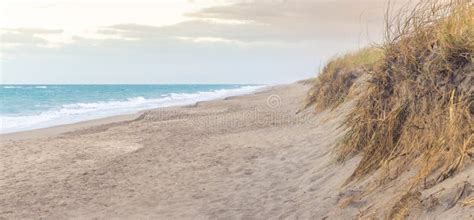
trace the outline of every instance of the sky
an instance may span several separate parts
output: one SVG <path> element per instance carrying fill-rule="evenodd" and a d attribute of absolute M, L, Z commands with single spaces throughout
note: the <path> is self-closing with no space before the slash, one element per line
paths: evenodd
<path fill-rule="evenodd" d="M 382 37 L 383 17 L 387 2 L 383 0 L 215 0 L 0 0 L 0 83 L 5 84 L 155 84 L 224 83 L 265 84 L 286 83 L 315 76 L 328 59 L 342 53 L 380 42 Z"/>

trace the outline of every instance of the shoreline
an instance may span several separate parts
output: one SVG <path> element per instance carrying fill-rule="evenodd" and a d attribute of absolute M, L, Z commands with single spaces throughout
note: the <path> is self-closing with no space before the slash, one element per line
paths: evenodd
<path fill-rule="evenodd" d="M 152 218 L 157 219 L 224 219 L 232 216 L 243 215 L 259 218 L 270 218 L 279 216 L 294 209 L 285 201 L 303 193 L 305 189 L 294 189 L 302 179 L 298 177 L 305 169 L 296 169 L 294 161 L 302 155 L 312 155 L 300 166 L 312 161 L 311 157 L 329 156 L 326 147 L 340 136 L 326 134 L 338 130 L 338 124 L 331 121 L 319 120 L 315 122 L 312 111 L 300 112 L 308 85 L 294 84 L 275 86 L 250 94 L 203 102 L 188 106 L 161 108 L 137 114 L 14 134 L 17 140 L 2 140 L 0 147 L 0 218 L 31 218 L 68 219 L 72 218 L 101 219 L 113 218 L 138 219 Z M 314 136 L 318 131 L 326 133 L 323 140 Z M 270 186 L 284 189 L 273 192 L 268 192 Z M 324 172 L 320 168 L 314 167 L 308 172 Z M 306 193 L 306 198 L 317 198 L 311 193 Z M 285 182 L 284 175 L 293 180 Z M 271 97 L 276 98 L 273 103 L 268 101 Z M 309 213 L 306 208 L 297 211 Z M 259 208 L 252 204 L 267 205 Z M 253 118 L 255 111 L 260 114 Z M 275 214 L 270 210 L 280 210 Z M 324 207 L 321 213 L 329 210 Z"/>
<path fill-rule="evenodd" d="M 201 101 L 191 104 L 179 105 L 162 107 L 158 107 L 137 111 L 139 112 L 121 114 L 109 116 L 93 119 L 88 119 L 81 121 L 63 124 L 55 125 L 47 127 L 41 128 L 36 128 L 28 130 L 9 132 L 11 133 L 0 133 L 0 140 L 21 140 L 33 138 L 41 138 L 64 133 L 70 132 L 81 129 L 84 129 L 88 127 L 104 125 L 105 124 L 123 122 L 135 119 L 146 113 L 151 111 L 155 111 L 168 108 L 176 108 L 196 105 L 196 104 L 204 102 L 210 102 L 224 100 L 235 97 L 245 96 L 262 92 L 273 89 L 280 86 L 291 85 L 292 83 L 288 84 L 264 85 L 252 92 L 238 95 L 233 95 L 209 100 Z"/>
<path fill-rule="evenodd" d="M 135 119 L 145 112 L 155 110 L 155 109 L 150 109 L 148 110 L 144 110 L 137 113 L 117 115 L 101 118 L 82 121 L 68 124 L 56 125 L 50 127 L 40 128 L 30 130 L 20 131 L 10 133 L 0 134 L 0 140 L 21 140 L 35 138 L 42 138 L 46 137 L 74 131 L 94 126 L 98 126 L 111 123 L 123 122 Z M 161 108 L 156 108 L 157 109 Z"/>

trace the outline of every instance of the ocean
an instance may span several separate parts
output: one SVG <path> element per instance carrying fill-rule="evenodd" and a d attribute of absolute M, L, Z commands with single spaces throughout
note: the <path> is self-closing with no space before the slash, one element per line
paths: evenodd
<path fill-rule="evenodd" d="M 0 85 L 0 133 L 8 133 L 43 128 L 118 115 L 135 113 L 142 110 L 163 107 L 189 105 L 201 101 L 205 101 L 252 93 L 265 87 L 261 85 L 202 85 L 197 85 Z"/>

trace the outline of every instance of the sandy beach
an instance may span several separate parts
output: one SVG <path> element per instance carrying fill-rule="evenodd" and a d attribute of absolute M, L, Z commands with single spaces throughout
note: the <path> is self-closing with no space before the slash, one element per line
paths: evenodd
<path fill-rule="evenodd" d="M 67 218 L 90 219 L 94 218 L 149 219 L 350 219 L 360 216 L 382 217 L 388 215 L 380 210 L 393 199 L 403 193 L 396 190 L 403 181 L 397 181 L 367 196 L 360 195 L 361 187 L 376 181 L 376 176 L 369 177 L 358 183 L 343 185 L 361 158 L 357 156 L 342 164 L 335 162 L 333 151 L 345 131 L 342 121 L 353 103 L 348 102 L 334 110 L 315 113 L 314 109 L 302 109 L 309 86 L 298 83 L 271 88 L 254 94 L 201 103 L 191 106 L 165 108 L 148 111 L 142 113 L 1 136 L 0 157 L 0 219 L 29 218 L 63 219 Z M 473 207 L 465 207 L 455 199 L 465 198 L 466 190 L 471 191 L 474 171 L 471 165 L 462 173 L 428 190 L 423 191 L 422 200 L 437 194 L 438 202 L 429 209 L 421 209 L 413 214 L 429 219 L 472 218 Z"/>

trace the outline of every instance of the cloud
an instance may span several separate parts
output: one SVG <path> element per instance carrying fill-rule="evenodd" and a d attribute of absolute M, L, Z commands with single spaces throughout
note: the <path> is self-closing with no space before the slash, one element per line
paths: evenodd
<path fill-rule="evenodd" d="M 280 35 L 274 30 L 269 29 L 267 26 L 259 24 L 234 24 L 224 23 L 202 20 L 192 20 L 169 26 L 158 27 L 133 24 L 124 24 L 108 27 L 100 33 L 105 33 L 118 34 L 124 37 L 129 38 L 141 39 L 162 38 L 172 39 L 183 38 L 211 38 L 245 42 L 266 41 L 285 40 L 285 36 Z"/>
<path fill-rule="evenodd" d="M 348 35 L 356 36 L 362 33 L 370 32 L 375 33 L 374 37 L 378 37 L 382 29 L 383 21 L 384 9 L 387 3 L 379 0 L 335 0 L 331 1 L 323 0 L 288 0 L 286 1 L 245 1 L 230 5 L 210 7 L 199 11 L 187 14 L 187 16 L 197 19 L 215 19 L 230 20 L 251 21 L 249 25 L 256 24 L 262 24 L 261 29 L 255 30 L 261 33 L 265 37 L 269 34 L 274 35 L 275 40 L 279 35 L 284 40 L 304 40 L 329 37 L 344 38 Z"/>
<path fill-rule="evenodd" d="M 183 22 L 174 25 L 161 27 L 149 26 L 134 24 L 123 24 L 107 27 L 98 32 L 104 34 L 118 35 L 125 38 L 137 39 L 166 38 L 213 38 L 239 42 L 284 42 L 288 43 L 304 41 L 311 41 L 320 39 L 338 39 L 342 40 L 348 37 L 345 33 L 353 34 L 357 32 L 357 28 L 348 26 L 344 24 L 337 25 L 338 29 L 330 31 L 316 27 L 314 28 L 296 24 L 287 26 L 261 23 L 225 23 L 206 20 L 193 20 L 189 21 Z"/>
<path fill-rule="evenodd" d="M 45 45 L 49 42 L 44 38 L 40 36 L 54 34 L 61 34 L 63 30 L 59 29 L 53 29 L 31 28 L 1 28 L 0 39 L 3 45 L 7 46 L 16 45 Z"/>
<path fill-rule="evenodd" d="M 8 32 L 6 33 L 1 33 L 0 37 L 2 44 L 21 44 L 40 45 L 45 44 L 48 42 L 44 39 L 39 37 L 34 36 L 33 34 L 18 32 Z"/>
<path fill-rule="evenodd" d="M 191 13 L 186 14 L 191 20 L 167 26 L 155 26 L 135 24 L 118 24 L 101 29 L 99 33 L 104 34 L 117 35 L 127 38 L 139 39 L 164 38 L 197 39 L 220 39 L 235 42 L 284 42 L 288 43 L 329 39 L 334 40 L 348 40 L 362 44 L 379 40 L 382 35 L 384 9 L 387 3 L 379 0 L 363 0 L 359 1 L 347 0 L 336 0 L 332 1 L 322 0 L 291 0 L 286 1 L 245 1 L 227 5 L 210 7 Z"/>
<path fill-rule="evenodd" d="M 40 34 L 59 34 L 63 32 L 63 30 L 61 29 L 54 29 L 36 28 L 4 28 L 1 30 L 12 32 L 28 34 L 33 34 L 31 35 Z"/>

